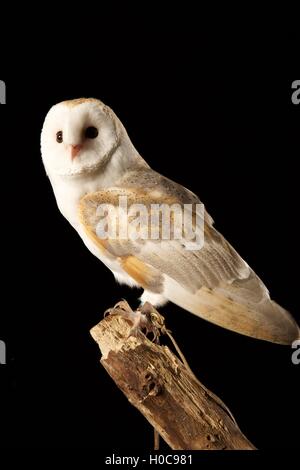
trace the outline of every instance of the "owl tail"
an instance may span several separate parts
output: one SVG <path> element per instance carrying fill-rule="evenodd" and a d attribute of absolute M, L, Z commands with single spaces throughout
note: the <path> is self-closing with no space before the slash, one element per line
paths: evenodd
<path fill-rule="evenodd" d="M 276 343 L 289 345 L 300 338 L 300 331 L 299 327 L 289 312 L 270 299 L 269 293 L 260 279 L 251 271 L 247 279 L 233 281 L 232 283 L 225 284 L 213 289 L 203 287 L 195 293 L 190 292 L 170 277 L 166 278 L 164 294 L 169 300 L 192 313 L 206 320 L 225 328 L 247 336 Z"/>

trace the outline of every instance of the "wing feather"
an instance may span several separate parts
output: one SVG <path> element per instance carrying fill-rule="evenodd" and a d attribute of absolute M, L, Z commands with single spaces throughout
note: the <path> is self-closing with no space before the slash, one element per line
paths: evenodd
<path fill-rule="evenodd" d="M 270 299 L 268 291 L 262 282 L 226 240 L 213 226 L 211 217 L 205 212 L 204 219 L 204 244 L 202 248 L 195 251 L 185 249 L 185 241 L 172 239 L 166 240 L 161 239 L 161 221 L 158 220 L 156 229 L 160 235 L 159 240 L 143 239 L 134 240 L 127 238 L 112 238 L 100 239 L 97 234 L 97 226 L 100 217 L 97 211 L 99 205 L 105 203 L 117 207 L 121 196 L 126 196 L 128 205 L 138 203 L 146 206 L 151 211 L 151 204 L 173 203 L 192 204 L 200 202 L 194 194 L 177 184 L 148 169 L 142 172 L 130 173 L 120 183 L 120 187 L 110 188 L 87 195 L 81 199 L 79 207 L 79 218 L 87 234 L 109 256 L 116 258 L 125 272 L 146 289 L 152 292 L 161 293 L 169 300 L 191 312 L 209 321 L 239 333 L 270 341 L 287 344 L 299 337 L 299 328 L 289 313 Z"/>

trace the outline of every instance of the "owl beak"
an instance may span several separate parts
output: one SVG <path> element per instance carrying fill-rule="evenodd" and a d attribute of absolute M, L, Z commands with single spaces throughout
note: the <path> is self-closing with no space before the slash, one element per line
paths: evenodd
<path fill-rule="evenodd" d="M 71 145 L 71 157 L 72 161 L 74 160 L 81 150 L 83 146 L 80 144 L 76 144 L 78 145 Z"/>

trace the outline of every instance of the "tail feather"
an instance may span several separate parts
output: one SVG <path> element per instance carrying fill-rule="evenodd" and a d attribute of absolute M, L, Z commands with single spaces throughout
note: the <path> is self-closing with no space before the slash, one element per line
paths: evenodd
<path fill-rule="evenodd" d="M 165 282 L 164 296 L 172 302 L 204 319 L 223 327 L 236 332 L 259 339 L 281 344 L 290 344 L 295 340 L 300 338 L 300 330 L 297 324 L 291 315 L 284 309 L 275 302 L 271 300 L 268 292 L 261 280 L 251 271 L 249 278 L 222 285 L 217 288 L 211 289 L 203 287 L 195 293 L 191 293 L 170 277 L 166 277 Z"/>

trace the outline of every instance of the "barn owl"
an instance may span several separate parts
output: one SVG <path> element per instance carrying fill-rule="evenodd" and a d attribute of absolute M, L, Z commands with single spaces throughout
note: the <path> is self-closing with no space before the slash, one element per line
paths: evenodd
<path fill-rule="evenodd" d="M 111 270 L 118 282 L 144 288 L 141 303 L 149 302 L 155 306 L 160 306 L 169 301 L 198 316 L 220 326 L 245 335 L 281 344 L 289 344 L 299 337 L 299 327 L 289 313 L 270 298 L 267 288 L 254 272 L 215 228 L 212 219 L 205 210 L 200 221 L 203 227 L 204 243 L 201 249 L 193 250 L 186 249 L 184 240 L 159 238 L 138 240 L 124 237 L 100 237 L 97 231 L 100 216 L 97 209 L 103 204 L 109 204 L 112 208 L 118 205 L 121 196 L 126 197 L 130 204 L 143 204 L 146 208 L 153 204 L 175 203 L 180 206 L 200 203 L 198 197 L 187 189 L 151 169 L 132 144 L 123 125 L 111 109 L 97 99 L 75 99 L 57 104 L 51 108 L 45 119 L 41 135 L 41 150 L 43 163 L 52 186 L 59 210 L 77 232 L 88 249 Z"/>

